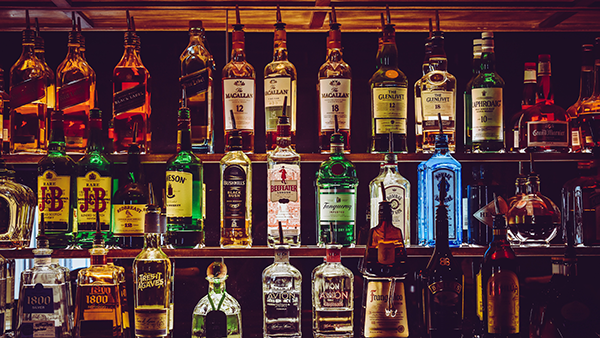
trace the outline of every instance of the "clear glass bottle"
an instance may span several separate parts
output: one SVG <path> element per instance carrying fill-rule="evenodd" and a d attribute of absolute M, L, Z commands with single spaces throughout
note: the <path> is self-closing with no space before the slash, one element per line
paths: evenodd
<path fill-rule="evenodd" d="M 582 57 L 580 81 L 580 89 L 579 96 L 576 102 L 566 110 L 570 118 L 571 136 L 571 148 L 572 152 L 580 152 L 582 149 L 582 143 L 580 139 L 579 122 L 578 118 L 581 111 L 583 101 L 587 100 L 592 96 L 594 87 L 594 65 L 593 44 L 584 44 L 582 47 Z"/>
<path fill-rule="evenodd" d="M 35 40 L 35 44 L 34 48 L 35 54 L 42 64 L 45 70 L 45 77 L 47 92 L 47 110 L 54 110 L 56 107 L 56 93 L 55 80 L 56 80 L 54 71 L 50 68 L 46 62 L 45 57 L 45 43 L 43 38 L 41 37 L 39 29 L 39 23 L 37 18 L 35 18 L 36 33 Z"/>
<path fill-rule="evenodd" d="M 192 148 L 195 152 L 202 153 L 213 153 L 213 148 L 214 100 L 214 78 L 216 67 L 206 39 L 205 32 L 201 20 L 191 20 L 189 23 L 189 44 L 180 56 L 181 70 L 181 76 L 179 80 L 182 87 L 182 99 L 183 105 L 190 109 L 192 130 Z"/>
<path fill-rule="evenodd" d="M 28 187 L 19 183 L 14 180 L 14 171 L 8 170 L 5 163 L 4 159 L 0 157 L 0 208 L 2 217 L 0 219 L 0 248 L 25 248 L 29 247 L 37 203 L 37 199 L 34 192 Z"/>
<path fill-rule="evenodd" d="M 537 82 L 537 65 L 533 62 L 526 62 L 524 65 L 524 79 L 522 97 L 521 106 L 521 110 L 514 114 L 511 119 L 512 133 L 512 145 L 509 150 L 512 152 L 520 152 L 520 139 L 519 130 L 520 120 L 523 115 L 524 111 L 535 105 L 536 100 Z"/>
<path fill-rule="evenodd" d="M 241 307 L 237 300 L 225 291 L 225 281 L 227 278 L 227 268 L 225 264 L 220 262 L 213 262 L 207 269 L 207 276 L 206 278 L 209 282 L 209 287 L 208 294 L 201 299 L 193 310 L 192 331 L 192 338 L 198 338 L 215 337 L 238 338 L 242 338 L 242 328 Z"/>
<path fill-rule="evenodd" d="M 472 77 L 471 78 L 465 87 L 464 96 L 464 144 L 464 152 L 468 153 L 472 151 L 472 125 L 470 121 L 472 121 L 472 95 L 471 90 L 474 79 L 479 75 L 481 66 L 482 45 L 483 41 L 482 39 L 474 39 L 473 42 Z"/>
<path fill-rule="evenodd" d="M 561 192 L 561 213 L 563 242 L 567 243 L 566 235 L 571 231 L 573 239 L 573 244 L 579 246 L 592 246 L 600 244 L 599 218 L 597 214 L 597 209 L 600 204 L 600 200 L 598 194 L 600 187 L 600 178 L 595 162 L 578 162 L 578 177 L 567 181 L 563 186 Z"/>
<path fill-rule="evenodd" d="M 422 77 L 417 80 L 414 85 L 414 99 L 415 123 L 416 153 L 423 153 L 423 122 L 421 90 L 422 84 L 421 80 L 429 71 L 429 58 L 431 54 L 432 48 L 431 50 L 432 45 L 431 41 L 433 32 L 432 23 L 431 19 L 429 19 L 429 37 L 425 41 L 425 55 L 422 64 Z"/>

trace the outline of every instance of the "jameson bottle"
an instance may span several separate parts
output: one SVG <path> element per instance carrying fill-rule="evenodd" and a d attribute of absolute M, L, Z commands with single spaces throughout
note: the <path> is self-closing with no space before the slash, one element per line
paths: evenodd
<path fill-rule="evenodd" d="M 214 115 L 213 113 L 214 105 L 213 99 L 214 95 L 214 76 L 216 69 L 215 63 L 207 42 L 204 29 L 200 20 L 191 20 L 189 23 L 189 44 L 180 56 L 181 70 L 181 76 L 179 80 L 182 88 L 182 99 L 183 105 L 190 109 L 192 136 L 192 149 L 198 153 L 213 153 L 213 141 L 214 137 L 213 133 Z"/>
<path fill-rule="evenodd" d="M 50 248 L 64 248 L 71 244 L 73 237 L 73 210 L 76 206 L 75 199 L 75 188 L 76 163 L 66 154 L 63 124 L 63 112 L 59 110 L 51 112 L 51 132 L 48 149 L 48 154 L 38 162 L 38 193 L 38 208 L 41 218 L 43 214 L 46 230 L 46 235 L 49 241 Z"/>
<path fill-rule="evenodd" d="M 371 152 L 376 153 L 390 152 L 388 145 L 390 136 L 392 137 L 396 152 L 407 153 L 407 127 L 406 123 L 407 111 L 408 80 L 402 71 L 398 67 L 398 51 L 396 45 L 395 31 L 394 26 L 391 22 L 389 8 L 387 8 L 387 22 L 382 31 L 382 46 L 377 58 L 378 68 L 369 81 L 371 92 L 371 117 L 372 121 Z"/>
<path fill-rule="evenodd" d="M 290 127 L 291 147 L 295 149 L 296 125 L 296 108 L 297 72 L 295 67 L 292 63 L 288 61 L 288 55 L 286 39 L 285 23 L 282 22 L 281 13 L 278 5 L 277 10 L 277 22 L 275 25 L 273 52 L 273 61 L 265 66 L 264 73 L 264 91 L 266 134 L 266 147 L 267 151 L 275 149 L 277 145 L 277 125 L 283 102 L 287 97 L 286 114 L 290 121 Z"/>
<path fill-rule="evenodd" d="M 479 75 L 481 66 L 481 61 L 482 47 L 483 39 L 473 39 L 473 62 L 472 73 L 473 75 L 467 84 L 465 89 L 464 96 L 464 112 L 465 116 L 464 121 L 465 124 L 464 129 L 464 152 L 471 152 L 472 150 L 472 94 L 471 92 L 474 79 Z"/>
<path fill-rule="evenodd" d="M 169 246 L 175 248 L 198 248 L 204 246 L 204 237 L 202 207 L 202 194 L 203 173 L 202 162 L 191 150 L 190 110 L 182 106 L 178 112 L 177 153 L 167 161 L 166 182 L 167 241 Z"/>

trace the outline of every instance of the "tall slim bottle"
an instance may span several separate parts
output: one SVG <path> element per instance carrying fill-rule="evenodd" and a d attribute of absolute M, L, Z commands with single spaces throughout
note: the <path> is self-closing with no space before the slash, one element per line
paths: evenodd
<path fill-rule="evenodd" d="M 37 18 L 35 18 L 36 33 L 35 42 L 35 46 L 34 48 L 36 57 L 38 58 L 44 67 L 46 75 L 45 76 L 47 91 L 47 110 L 54 110 L 56 107 L 56 95 L 55 78 L 55 74 L 53 70 L 47 65 L 45 58 L 45 46 L 44 39 L 41 37 L 39 29 L 39 23 Z"/>
<path fill-rule="evenodd" d="M 474 79 L 479 75 L 481 66 L 482 45 L 483 41 L 482 39 L 473 39 L 473 47 L 472 76 L 465 88 L 464 97 L 464 152 L 472 152 L 472 96 L 471 90 Z"/>
<path fill-rule="evenodd" d="M 432 25 L 432 21 L 433 20 L 429 19 L 429 37 L 425 41 L 425 54 L 424 59 L 422 63 L 422 77 L 417 80 L 414 85 L 414 96 L 415 127 L 416 149 L 416 153 L 421 153 L 423 150 L 423 121 L 421 97 L 421 88 L 422 84 L 421 81 L 423 77 L 429 72 L 429 59 L 431 52 L 431 42 L 433 31 Z"/>
<path fill-rule="evenodd" d="M 536 78 L 537 76 L 536 63 L 532 62 L 526 62 L 524 65 L 524 79 L 522 97 L 521 106 L 521 110 L 513 115 L 510 125 L 512 126 L 512 145 L 509 150 L 512 152 L 519 152 L 520 150 L 519 128 L 520 120 L 523 115 L 524 111 L 535 105 L 536 101 L 537 82 Z"/>
<path fill-rule="evenodd" d="M 600 37 L 596 37 L 593 51 L 594 57 L 594 87 L 592 95 L 582 103 L 582 107 L 580 108 L 579 123 L 582 152 L 591 153 L 600 143 L 600 139 L 598 131 L 600 115 Z"/>
<path fill-rule="evenodd" d="M 566 110 L 570 118 L 571 138 L 571 148 L 572 152 L 578 152 L 582 151 L 579 128 L 579 121 L 578 117 L 584 101 L 591 97 L 593 93 L 594 81 L 594 75 L 593 70 L 594 66 L 593 45 L 591 44 L 584 44 L 582 47 L 582 59 L 580 81 L 580 89 L 579 96 L 576 102 Z"/>
<path fill-rule="evenodd" d="M 256 77 L 254 67 L 246 61 L 244 27 L 241 23 L 240 18 L 239 10 L 236 4 L 236 24 L 233 25 L 231 61 L 225 65 L 222 71 L 223 101 L 223 112 L 225 135 L 225 140 L 229 140 L 231 132 L 236 129 L 241 133 L 242 139 L 242 150 L 246 153 L 254 153 L 254 140 L 255 132 L 254 128 L 255 118 L 255 105 L 256 101 L 255 94 L 255 81 Z M 236 127 L 235 129 L 231 117 L 230 111 L 234 112 Z M 225 151 L 230 151 L 230 146 L 227 142 L 225 146 Z"/>

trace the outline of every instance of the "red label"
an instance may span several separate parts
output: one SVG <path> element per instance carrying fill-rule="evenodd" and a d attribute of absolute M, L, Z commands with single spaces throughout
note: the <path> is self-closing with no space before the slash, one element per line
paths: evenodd
<path fill-rule="evenodd" d="M 45 96 L 45 87 L 44 82 L 42 78 L 31 78 L 17 85 L 11 89 L 10 98 L 10 105 L 13 110 L 17 108 L 35 101 L 39 100 Z"/>
<path fill-rule="evenodd" d="M 84 78 L 76 80 L 69 83 L 65 85 L 58 89 L 58 100 L 57 104 L 59 109 L 63 110 L 76 105 L 80 104 L 89 100 L 90 96 L 90 88 L 91 82 L 89 77 Z"/>

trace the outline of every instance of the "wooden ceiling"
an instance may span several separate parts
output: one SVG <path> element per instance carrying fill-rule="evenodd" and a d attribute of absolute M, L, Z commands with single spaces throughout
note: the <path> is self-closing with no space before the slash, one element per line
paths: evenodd
<path fill-rule="evenodd" d="M 70 12 L 75 11 L 82 19 L 84 30 L 109 31 L 113 30 L 122 31 L 126 29 L 125 10 L 129 10 L 135 18 L 137 30 L 188 30 L 188 20 L 202 20 L 205 28 L 214 31 L 223 31 L 235 21 L 235 4 L 240 5 L 241 19 L 247 31 L 272 31 L 275 20 L 275 9 L 278 3 L 281 7 L 283 20 L 289 31 L 322 31 L 328 28 L 326 17 L 332 6 L 336 7 L 337 17 L 344 31 L 376 31 L 380 29 L 380 14 L 389 4 L 393 22 L 399 31 L 426 31 L 428 19 L 435 17 L 435 10 L 439 10 L 442 30 L 447 31 L 600 31 L 600 1 L 588 0 L 530 0 L 526 1 L 504 0 L 444 0 L 414 1 L 322 0 L 285 0 L 280 2 L 252 0 L 227 1 L 211 0 L 204 1 L 182 0 L 175 1 L 158 0 L 0 0 L 0 31 L 16 31 L 24 29 L 25 9 L 29 9 L 31 18 L 38 17 L 42 30 L 70 30 Z"/>

